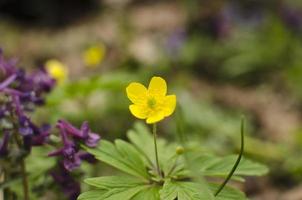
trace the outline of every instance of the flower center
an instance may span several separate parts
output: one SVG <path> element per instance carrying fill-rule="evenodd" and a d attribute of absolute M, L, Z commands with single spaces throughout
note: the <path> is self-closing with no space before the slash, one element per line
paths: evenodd
<path fill-rule="evenodd" d="M 148 99 L 147 104 L 149 108 L 154 109 L 156 105 L 156 101 L 154 97 L 152 97 Z"/>

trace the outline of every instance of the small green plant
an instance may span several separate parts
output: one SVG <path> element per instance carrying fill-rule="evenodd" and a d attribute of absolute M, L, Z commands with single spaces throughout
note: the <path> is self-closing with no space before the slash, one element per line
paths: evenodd
<path fill-rule="evenodd" d="M 176 105 L 176 95 L 166 95 L 167 86 L 164 80 L 158 77 L 153 77 L 147 89 L 139 83 L 131 83 L 127 88 L 127 94 L 133 105 L 130 106 L 130 110 L 135 117 L 142 119 L 146 119 L 147 124 L 152 124 L 153 128 L 152 134 L 146 126 L 141 123 L 135 124 L 134 129 L 129 131 L 127 135 L 129 142 L 118 139 L 113 142 L 102 140 L 99 146 L 93 149 L 83 146 L 86 151 L 91 154 L 97 159 L 117 169 L 124 173 L 111 176 L 105 176 L 87 179 L 84 181 L 95 189 L 81 194 L 77 200 L 116 200 L 118 199 L 129 200 L 212 200 L 216 199 L 223 200 L 240 200 L 247 199 L 244 193 L 237 189 L 226 185 L 230 179 L 237 181 L 244 181 L 243 176 L 259 176 L 265 174 L 268 170 L 265 166 L 242 157 L 244 146 L 244 121 L 241 122 L 241 148 L 239 156 L 233 155 L 221 157 L 212 154 L 201 148 L 197 143 L 193 142 L 187 143 L 181 139 L 179 143 L 169 143 L 162 138 L 158 139 L 157 134 L 156 123 L 173 113 Z M 222 184 L 212 181 L 214 179 L 223 178 L 226 180 Z M 179 136 L 183 135 L 180 128 L 178 128 Z"/>

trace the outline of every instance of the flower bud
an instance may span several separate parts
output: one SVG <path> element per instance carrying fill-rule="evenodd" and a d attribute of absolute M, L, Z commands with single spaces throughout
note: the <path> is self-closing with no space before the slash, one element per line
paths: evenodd
<path fill-rule="evenodd" d="M 182 146 L 178 146 L 176 149 L 176 154 L 178 155 L 182 155 L 183 154 L 185 150 Z"/>

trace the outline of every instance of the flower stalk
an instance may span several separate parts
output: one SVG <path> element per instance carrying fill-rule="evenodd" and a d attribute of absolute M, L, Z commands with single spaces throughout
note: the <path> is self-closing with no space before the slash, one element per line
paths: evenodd
<path fill-rule="evenodd" d="M 21 172 L 22 176 L 23 188 L 24 196 L 24 200 L 28 200 L 30 199 L 29 196 L 29 189 L 28 180 L 26 172 L 26 167 L 25 160 L 26 159 L 22 158 L 21 163 Z"/>
<path fill-rule="evenodd" d="M 157 141 L 157 125 L 155 122 L 153 125 L 153 130 L 154 144 L 155 152 L 156 166 L 158 174 L 161 178 L 163 178 L 160 167 L 159 162 L 158 154 Z"/>
<path fill-rule="evenodd" d="M 5 180 L 5 175 L 4 171 L 0 166 L 0 184 L 2 184 Z M 0 199 L 4 199 L 4 189 L 0 189 Z"/>
<path fill-rule="evenodd" d="M 22 182 L 23 188 L 24 200 L 30 200 L 29 195 L 29 187 L 27 175 L 26 168 L 25 158 L 23 156 L 21 159 L 21 168 Z M 21 150 L 22 146 L 22 143 L 19 137 L 18 138 L 18 133 L 16 132 L 14 132 L 14 137 L 17 145 L 20 150 Z"/>

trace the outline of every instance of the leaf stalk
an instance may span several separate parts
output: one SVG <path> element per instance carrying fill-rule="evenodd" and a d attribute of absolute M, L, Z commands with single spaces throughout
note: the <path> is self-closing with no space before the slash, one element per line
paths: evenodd
<path fill-rule="evenodd" d="M 244 129 L 245 125 L 244 121 L 244 117 L 242 117 L 241 120 L 241 145 L 240 152 L 236 161 L 233 167 L 227 177 L 224 181 L 220 186 L 217 191 L 216 190 L 215 196 L 218 196 L 219 194 L 223 189 L 229 181 L 233 175 L 239 165 L 243 155 L 244 151 Z"/>

